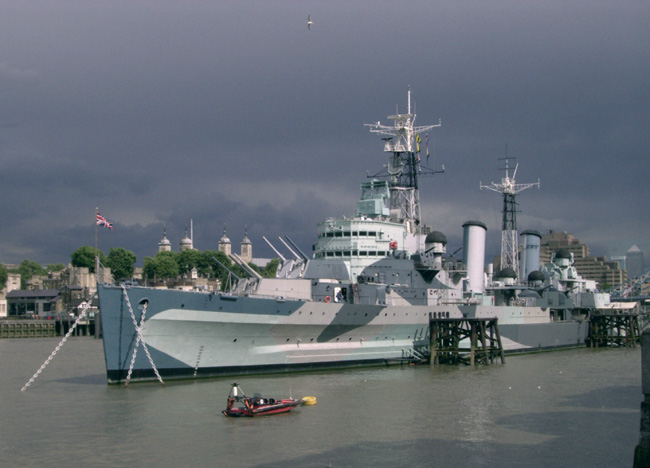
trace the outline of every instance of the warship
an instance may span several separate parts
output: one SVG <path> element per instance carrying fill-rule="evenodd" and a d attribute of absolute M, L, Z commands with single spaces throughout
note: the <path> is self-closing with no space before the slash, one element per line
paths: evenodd
<path fill-rule="evenodd" d="M 425 174 L 438 172 L 423 164 L 420 157 L 421 136 L 442 124 L 416 126 L 409 87 L 406 113 L 389 116 L 393 124 L 366 124 L 371 132 L 381 135 L 388 160 L 382 170 L 361 184 L 361 197 L 352 216 L 328 219 L 319 224 L 311 259 L 289 238 L 287 259 L 269 242 L 281 260 L 275 278 L 263 278 L 234 253 L 230 257 L 248 273 L 227 292 L 186 291 L 126 285 L 97 284 L 108 383 L 164 379 L 183 379 L 250 374 L 348 368 L 426 359 L 430 352 L 430 323 L 432 319 L 486 318 L 497 319 L 504 351 L 510 353 L 585 346 L 590 312 L 609 303 L 608 295 L 597 292 L 596 283 L 582 279 L 573 266 L 572 253 L 557 251 L 548 265 L 539 266 L 539 233 L 527 232 L 521 276 L 508 265 L 496 272 L 484 262 L 487 225 L 475 220 L 463 224 L 462 262 L 446 256 L 447 237 L 421 221 L 418 180 Z"/>

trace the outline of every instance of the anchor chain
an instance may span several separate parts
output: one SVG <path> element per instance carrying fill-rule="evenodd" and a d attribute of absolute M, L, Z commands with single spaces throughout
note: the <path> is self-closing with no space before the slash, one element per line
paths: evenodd
<path fill-rule="evenodd" d="M 64 337 L 60 342 L 55 349 L 42 365 L 26 384 L 22 387 L 21 392 L 24 392 L 35 380 L 42 372 L 49 363 L 54 357 L 61 348 L 68 338 L 74 331 L 78 324 L 86 315 L 87 310 L 88 310 L 91 304 L 87 303 L 80 314 Z"/>
<path fill-rule="evenodd" d="M 162 385 L 164 383 L 154 363 L 142 334 L 142 329 L 145 319 L 147 307 L 147 303 L 143 303 L 143 309 L 139 325 L 136 319 L 124 284 L 121 285 L 125 299 L 137 336 L 129 369 L 125 383 L 125 387 L 129 384 L 131 377 L 139 345 L 141 344 L 158 380 L 159 380 Z"/>

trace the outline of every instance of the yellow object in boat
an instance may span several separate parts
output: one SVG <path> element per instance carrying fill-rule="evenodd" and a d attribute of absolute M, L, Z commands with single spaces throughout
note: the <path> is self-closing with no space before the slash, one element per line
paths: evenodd
<path fill-rule="evenodd" d="M 317 401 L 315 396 L 307 396 L 302 398 L 301 403 L 303 405 L 316 405 Z"/>

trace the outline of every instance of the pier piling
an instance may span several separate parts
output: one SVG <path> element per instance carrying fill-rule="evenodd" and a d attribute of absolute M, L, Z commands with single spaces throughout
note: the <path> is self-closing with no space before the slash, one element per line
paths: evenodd
<path fill-rule="evenodd" d="M 590 347 L 635 347 L 641 336 L 638 318 L 638 313 L 632 312 L 622 312 L 614 310 L 613 311 L 593 313 L 590 318 L 587 342 Z"/>
<path fill-rule="evenodd" d="M 495 363 L 497 359 L 505 363 L 503 348 L 496 318 L 479 319 L 475 318 L 452 319 L 430 318 L 430 365 L 450 364 L 487 365 Z"/>
<path fill-rule="evenodd" d="M 640 428 L 640 436 L 639 443 L 636 447 L 634 455 L 634 468 L 641 468 L 650 466 L 650 330 L 645 330 L 642 335 L 641 343 L 642 349 L 642 391 L 644 395 L 644 399 L 641 403 Z"/>

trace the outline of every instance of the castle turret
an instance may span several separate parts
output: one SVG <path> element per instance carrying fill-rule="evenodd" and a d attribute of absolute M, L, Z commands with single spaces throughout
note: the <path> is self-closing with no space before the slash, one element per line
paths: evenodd
<path fill-rule="evenodd" d="M 241 242 L 241 257 L 246 263 L 250 263 L 252 260 L 252 243 L 247 236 L 247 227 L 245 227 L 245 233 L 244 237 Z"/>
<path fill-rule="evenodd" d="M 158 244 L 158 252 L 169 251 L 171 251 L 171 243 L 166 236 L 166 225 L 164 228 L 163 237 Z"/>
<path fill-rule="evenodd" d="M 192 239 L 188 236 L 187 230 L 186 226 L 185 235 L 181 240 L 179 246 L 179 250 L 181 251 L 188 250 L 192 250 L 193 248 L 193 243 Z"/>
<path fill-rule="evenodd" d="M 224 223 L 223 234 L 218 244 L 218 250 L 225 253 L 229 257 L 231 253 L 231 242 L 229 238 L 227 237 L 225 224 Z"/>

